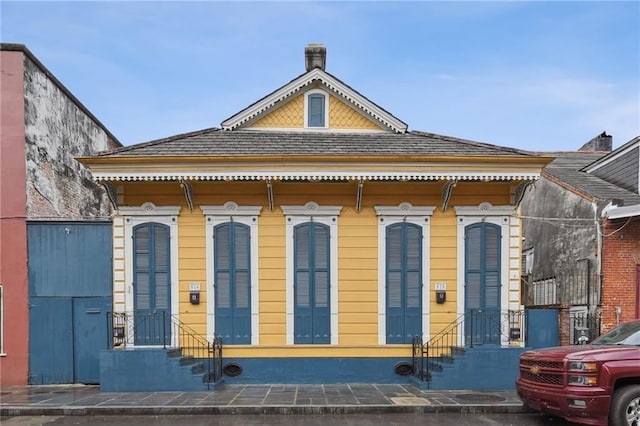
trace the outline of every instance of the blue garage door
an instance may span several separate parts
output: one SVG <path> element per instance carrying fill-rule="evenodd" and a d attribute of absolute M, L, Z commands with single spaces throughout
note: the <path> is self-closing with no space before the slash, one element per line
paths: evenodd
<path fill-rule="evenodd" d="M 28 257 L 30 312 L 29 339 L 29 384 L 77 383 L 97 383 L 99 379 L 99 350 L 106 348 L 107 337 L 106 312 L 111 310 L 112 300 L 111 223 L 96 223 L 59 222 L 55 223 L 28 223 Z"/>

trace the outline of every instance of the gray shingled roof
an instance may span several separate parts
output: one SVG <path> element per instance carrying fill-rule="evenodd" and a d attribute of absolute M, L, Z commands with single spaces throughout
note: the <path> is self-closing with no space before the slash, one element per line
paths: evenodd
<path fill-rule="evenodd" d="M 530 152 L 433 134 L 420 132 L 397 134 L 390 132 L 366 133 L 299 131 L 264 131 L 242 130 L 228 131 L 212 128 L 126 147 L 112 151 L 101 153 L 100 157 L 160 156 L 233 156 L 289 156 L 293 155 L 316 156 L 324 155 L 347 156 L 407 156 L 414 155 L 437 156 L 485 156 L 526 158 L 537 155 Z"/>
<path fill-rule="evenodd" d="M 556 156 L 555 160 L 545 167 L 543 174 L 566 184 L 573 188 L 580 193 L 599 201 L 605 201 L 613 199 L 623 199 L 625 205 L 631 205 L 640 204 L 640 195 L 608 182 L 594 175 L 581 171 L 586 166 L 598 160 L 608 154 L 604 152 L 578 152 L 564 153 L 546 153 L 547 155 Z"/>

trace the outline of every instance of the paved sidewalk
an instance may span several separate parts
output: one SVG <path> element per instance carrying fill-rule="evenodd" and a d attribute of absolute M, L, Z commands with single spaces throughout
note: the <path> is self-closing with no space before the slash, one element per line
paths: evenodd
<path fill-rule="evenodd" d="M 0 390 L 0 416 L 39 415 L 130 415 L 169 414 L 330 414 L 454 412 L 469 413 L 519 413 L 525 410 L 515 391 L 440 391 L 422 390 L 410 385 L 382 384 L 362 384 L 240 385 L 224 384 L 211 391 L 193 392 L 159 392 L 113 393 L 101 392 L 99 386 L 71 385 L 58 385 L 5 388 Z"/>

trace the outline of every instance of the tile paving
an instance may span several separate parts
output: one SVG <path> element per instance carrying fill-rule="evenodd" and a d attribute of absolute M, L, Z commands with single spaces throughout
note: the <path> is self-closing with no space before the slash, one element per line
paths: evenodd
<path fill-rule="evenodd" d="M 143 392 L 127 393 L 101 392 L 99 386 L 86 385 L 58 385 L 17 387 L 0 389 L 0 416 L 26 415 L 155 414 L 317 414 L 405 412 L 523 412 L 523 406 L 514 391 L 422 390 L 410 385 L 384 384 L 293 384 L 254 385 L 222 384 L 213 390 L 198 392 Z"/>

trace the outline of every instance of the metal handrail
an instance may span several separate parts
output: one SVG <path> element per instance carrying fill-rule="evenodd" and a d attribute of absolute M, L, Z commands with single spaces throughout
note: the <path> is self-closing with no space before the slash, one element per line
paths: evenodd
<path fill-rule="evenodd" d="M 457 318 L 428 341 L 424 342 L 421 336 L 415 336 L 412 342 L 413 375 L 422 381 L 430 381 L 434 368 L 441 368 L 444 363 L 452 361 L 455 352 L 464 348 L 487 343 L 495 343 L 519 341 L 523 341 L 524 311 L 508 311 L 504 312 L 496 311 L 469 310 Z M 498 330 L 497 336 L 493 331 Z"/>
<path fill-rule="evenodd" d="M 199 362 L 203 363 L 207 387 L 216 382 L 222 378 L 222 338 L 216 337 L 210 341 L 174 316 L 162 310 L 159 314 L 155 312 L 142 314 L 138 313 L 129 313 L 107 312 L 107 347 L 111 349 L 130 346 L 152 346 L 180 350 L 180 354 L 186 359 L 192 359 L 195 363 Z"/>

